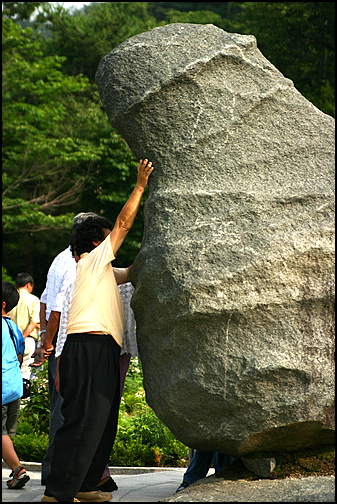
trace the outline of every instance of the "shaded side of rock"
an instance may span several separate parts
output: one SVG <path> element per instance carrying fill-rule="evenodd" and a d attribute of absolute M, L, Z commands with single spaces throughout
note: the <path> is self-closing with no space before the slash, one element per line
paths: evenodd
<path fill-rule="evenodd" d="M 274 457 L 268 458 L 256 459 L 252 459 L 241 457 L 241 459 L 247 469 L 251 471 L 256 475 L 262 478 L 268 478 L 276 466 L 276 460 Z"/>

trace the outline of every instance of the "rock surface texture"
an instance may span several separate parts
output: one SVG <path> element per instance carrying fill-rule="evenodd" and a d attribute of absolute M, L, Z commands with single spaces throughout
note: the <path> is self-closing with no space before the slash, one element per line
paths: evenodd
<path fill-rule="evenodd" d="M 306 100 L 294 87 L 259 51 L 254 37 L 228 33 L 212 25 L 172 24 L 129 38 L 101 60 L 96 76 L 102 102 L 112 125 L 118 128 L 137 158 L 149 157 L 155 166 L 144 211 L 144 234 L 141 250 L 134 263 L 132 279 L 136 287 L 132 303 L 136 316 L 139 348 L 144 372 L 144 385 L 148 403 L 178 438 L 188 446 L 205 450 L 217 450 L 239 456 L 253 451 L 297 449 L 333 441 L 334 390 L 333 275 L 334 245 L 334 120 Z"/>
<path fill-rule="evenodd" d="M 335 502 L 335 477 L 329 476 L 297 478 L 288 478 L 281 480 L 266 480 L 248 481 L 244 480 L 234 481 L 229 481 L 213 476 L 198 481 L 186 489 L 177 493 L 172 496 L 161 500 L 160 502 L 278 502 Z"/>

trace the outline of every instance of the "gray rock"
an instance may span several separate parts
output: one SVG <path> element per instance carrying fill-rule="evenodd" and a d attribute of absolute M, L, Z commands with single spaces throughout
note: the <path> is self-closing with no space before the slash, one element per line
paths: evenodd
<path fill-rule="evenodd" d="M 303 478 L 288 478 L 280 480 L 262 480 L 248 481 L 244 480 L 230 481 L 220 478 L 214 476 L 210 476 L 195 483 L 186 489 L 170 497 L 161 500 L 160 502 L 335 502 L 335 477 L 331 476 L 325 476 L 315 477 L 311 476 Z"/>
<path fill-rule="evenodd" d="M 255 451 L 297 449 L 334 441 L 334 357 L 333 284 L 334 240 L 334 121 L 305 99 L 294 87 L 259 51 L 254 37 L 228 33 L 211 25 L 171 24 L 133 37 L 120 45 L 100 61 L 96 76 L 101 98 L 112 125 L 118 128 L 137 158 L 149 157 L 156 167 L 150 179 L 149 194 L 144 211 L 144 233 L 142 246 L 131 273 L 136 288 L 132 303 L 136 316 L 138 341 L 144 374 L 144 385 L 148 403 L 177 437 L 188 446 L 205 450 L 217 450 L 239 456 Z"/>
<path fill-rule="evenodd" d="M 257 476 L 264 478 L 268 478 L 276 466 L 276 459 L 273 457 L 269 458 L 253 459 L 241 457 L 241 459 L 246 468 L 251 471 Z"/>

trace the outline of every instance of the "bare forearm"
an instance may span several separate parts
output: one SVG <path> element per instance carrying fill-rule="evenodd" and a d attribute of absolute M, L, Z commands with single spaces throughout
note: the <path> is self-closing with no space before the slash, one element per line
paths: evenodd
<path fill-rule="evenodd" d="M 118 216 L 116 220 L 115 226 L 110 234 L 111 243 L 114 254 L 115 255 L 118 250 L 123 242 L 127 234 L 131 228 L 133 224 L 135 218 L 137 214 L 144 191 L 144 189 L 136 186 L 131 195 L 129 199 Z"/>
<path fill-rule="evenodd" d="M 46 330 L 47 323 L 46 318 L 46 304 L 41 302 L 40 305 L 40 330 L 42 331 Z"/>
<path fill-rule="evenodd" d="M 31 322 L 27 327 L 22 334 L 24 338 L 24 339 L 31 334 L 34 329 L 38 326 L 38 323 L 34 322 Z"/>
<path fill-rule="evenodd" d="M 46 330 L 41 337 L 41 346 L 35 350 L 31 357 L 36 358 L 34 363 L 30 364 L 31 367 L 38 367 L 42 365 L 52 352 L 54 350 L 54 346 L 52 344 L 53 339 L 59 326 L 60 316 L 60 312 L 51 311 Z"/>
<path fill-rule="evenodd" d="M 48 322 L 45 340 L 44 347 L 46 350 L 50 348 L 52 346 L 52 342 L 55 335 L 58 329 L 60 320 L 60 312 L 52 311 L 51 311 Z"/>
<path fill-rule="evenodd" d="M 140 204 L 142 197 L 144 193 L 144 188 L 140 186 L 136 185 L 131 194 L 128 200 L 125 204 L 121 211 L 116 220 L 116 226 L 123 228 L 128 232 L 131 228 L 135 218 L 139 209 Z"/>
<path fill-rule="evenodd" d="M 113 252 L 115 254 L 123 242 L 128 232 L 131 228 L 138 211 L 143 194 L 148 182 L 148 179 L 153 170 L 152 163 L 146 159 L 140 161 L 138 166 L 137 181 L 136 185 L 129 198 L 118 216 L 114 227 L 110 234 L 110 238 Z"/>
<path fill-rule="evenodd" d="M 118 285 L 124 284 L 125 283 L 130 282 L 130 276 L 129 271 L 130 273 L 131 266 L 127 268 L 113 268 L 114 273 L 117 284 Z"/>

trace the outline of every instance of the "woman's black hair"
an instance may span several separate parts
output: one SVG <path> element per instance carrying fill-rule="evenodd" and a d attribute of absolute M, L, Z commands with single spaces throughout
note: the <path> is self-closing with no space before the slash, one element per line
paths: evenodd
<path fill-rule="evenodd" d="M 104 238 L 104 233 L 103 228 L 112 230 L 113 226 L 112 222 L 104 217 L 97 216 L 95 217 L 87 217 L 85 221 L 75 227 L 72 234 L 70 241 L 71 250 L 74 257 L 74 251 L 80 258 L 80 255 L 86 252 L 89 252 L 95 248 L 94 241 L 102 241 Z"/>

